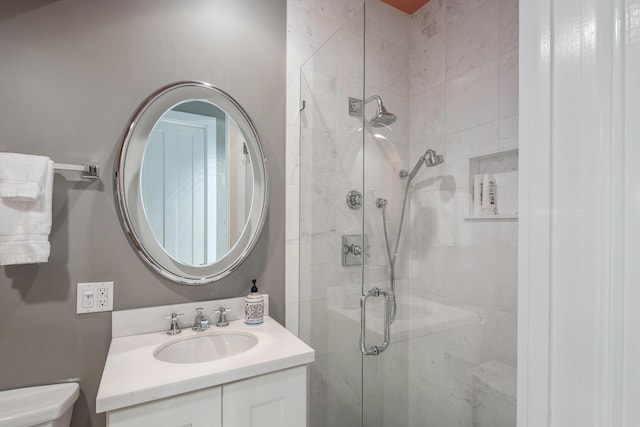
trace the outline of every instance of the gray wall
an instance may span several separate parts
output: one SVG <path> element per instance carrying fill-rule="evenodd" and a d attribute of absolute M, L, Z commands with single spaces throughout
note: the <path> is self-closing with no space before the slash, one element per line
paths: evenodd
<path fill-rule="evenodd" d="M 0 390 L 78 378 L 82 391 L 74 413 L 73 426 L 103 426 L 105 415 L 95 415 L 95 397 L 110 341 L 111 314 L 75 315 L 76 282 L 115 281 L 115 310 L 244 295 L 252 278 L 257 278 L 263 292 L 271 294 L 272 314 L 278 321 L 284 321 L 284 121 L 286 4 L 284 0 L 147 0 L 74 1 L 31 0 L 0 7 L 0 150 L 43 155 L 64 163 L 98 162 L 103 168 L 100 182 L 86 183 L 73 173 L 55 174 L 50 260 L 47 264 L 0 267 Z M 111 178 L 114 156 L 131 115 L 142 100 L 156 89 L 171 82 L 188 79 L 204 80 L 225 89 L 245 107 L 261 135 L 270 164 L 272 187 L 270 211 L 265 230 L 253 253 L 237 272 L 216 284 L 200 287 L 185 287 L 163 280 L 146 268 L 133 252 L 121 230 L 114 205 Z"/>

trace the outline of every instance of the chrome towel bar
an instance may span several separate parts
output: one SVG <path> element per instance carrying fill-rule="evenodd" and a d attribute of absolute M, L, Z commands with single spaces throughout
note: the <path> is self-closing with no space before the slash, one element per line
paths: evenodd
<path fill-rule="evenodd" d="M 54 163 L 54 170 L 77 171 L 81 173 L 82 178 L 91 179 L 95 180 L 99 178 L 99 169 L 98 165 L 94 164 L 87 164 L 79 165 L 58 163 Z"/>

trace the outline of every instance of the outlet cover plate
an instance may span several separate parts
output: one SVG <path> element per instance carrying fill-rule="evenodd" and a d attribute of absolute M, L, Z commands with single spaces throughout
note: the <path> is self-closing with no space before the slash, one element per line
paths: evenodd
<path fill-rule="evenodd" d="M 83 314 L 87 313 L 113 311 L 113 282 L 94 282 L 90 283 L 77 283 L 77 314 Z"/>

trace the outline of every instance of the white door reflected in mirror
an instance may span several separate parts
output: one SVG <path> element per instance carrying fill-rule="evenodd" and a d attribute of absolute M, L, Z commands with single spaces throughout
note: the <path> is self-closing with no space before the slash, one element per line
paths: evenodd
<path fill-rule="evenodd" d="M 183 264 L 197 266 L 210 264 L 225 256 L 238 240 L 246 223 L 252 195 L 252 177 L 250 160 L 242 134 L 233 120 L 222 110 L 212 103 L 201 101 L 187 101 L 174 107 L 163 115 L 154 127 L 149 137 L 143 160 L 140 183 L 145 214 L 157 241 L 172 258 Z"/>

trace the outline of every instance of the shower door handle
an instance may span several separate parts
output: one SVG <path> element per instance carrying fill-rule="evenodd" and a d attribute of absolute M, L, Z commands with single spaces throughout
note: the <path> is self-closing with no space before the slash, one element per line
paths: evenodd
<path fill-rule="evenodd" d="M 392 301 L 390 296 L 386 291 L 376 288 L 372 288 L 363 295 L 362 295 L 360 300 L 361 322 L 360 348 L 363 355 L 378 355 L 382 352 L 387 349 L 390 341 L 390 314 Z M 378 297 L 382 295 L 385 299 L 384 330 L 384 337 L 383 342 L 380 346 L 374 345 L 367 348 L 366 339 L 366 309 L 367 299 L 370 297 Z"/>

